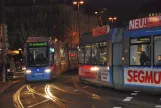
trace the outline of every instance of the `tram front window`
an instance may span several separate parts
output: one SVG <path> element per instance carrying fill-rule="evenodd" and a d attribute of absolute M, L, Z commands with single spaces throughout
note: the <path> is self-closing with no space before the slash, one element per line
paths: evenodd
<path fill-rule="evenodd" d="M 27 65 L 30 66 L 47 66 L 48 64 L 48 55 L 47 51 L 48 53 L 48 48 L 46 47 L 38 47 L 34 48 L 28 48 L 28 52 L 27 57 L 28 58 Z"/>

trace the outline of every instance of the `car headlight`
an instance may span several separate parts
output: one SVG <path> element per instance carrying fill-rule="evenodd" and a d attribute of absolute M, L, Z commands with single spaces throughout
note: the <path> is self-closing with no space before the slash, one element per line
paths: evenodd
<path fill-rule="evenodd" d="M 26 70 L 26 74 L 31 74 L 31 70 Z"/>
<path fill-rule="evenodd" d="M 7 72 L 10 72 L 10 69 L 7 69 Z"/>
<path fill-rule="evenodd" d="M 50 73 L 52 71 L 50 69 L 46 69 L 45 71 L 46 73 Z"/>

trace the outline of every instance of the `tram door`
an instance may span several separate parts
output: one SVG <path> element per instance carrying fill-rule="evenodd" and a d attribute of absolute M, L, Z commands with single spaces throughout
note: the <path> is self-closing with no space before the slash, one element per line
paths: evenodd
<path fill-rule="evenodd" d="M 123 68 L 122 63 L 122 43 L 114 43 L 113 46 L 113 55 L 112 64 L 113 70 L 112 68 L 113 73 L 112 71 L 113 75 L 113 77 L 112 75 L 113 79 L 113 83 L 116 87 L 123 84 L 122 71 Z"/>

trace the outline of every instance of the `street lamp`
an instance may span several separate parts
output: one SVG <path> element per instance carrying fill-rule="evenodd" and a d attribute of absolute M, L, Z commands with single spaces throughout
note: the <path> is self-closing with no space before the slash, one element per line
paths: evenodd
<path fill-rule="evenodd" d="M 74 0 L 73 5 L 77 5 L 78 9 L 78 26 L 79 32 L 78 30 L 79 34 L 79 44 L 80 42 L 80 15 L 79 17 L 80 11 L 80 5 L 83 5 L 84 3 L 84 1 L 80 0 L 82 1 L 77 1 L 79 2 L 75 1 Z"/>
<path fill-rule="evenodd" d="M 95 15 L 98 15 L 98 26 L 102 26 L 103 25 L 102 22 L 102 16 L 105 12 L 106 10 L 107 12 L 107 8 L 102 8 L 104 9 L 98 12 L 97 11 L 93 13 L 95 13 Z"/>
<path fill-rule="evenodd" d="M 117 17 L 110 17 L 109 20 L 113 22 L 112 23 L 116 20 L 117 20 Z"/>

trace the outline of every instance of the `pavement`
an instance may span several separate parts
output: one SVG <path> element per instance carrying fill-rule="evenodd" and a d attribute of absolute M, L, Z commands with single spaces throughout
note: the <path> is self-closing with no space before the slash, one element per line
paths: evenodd
<path fill-rule="evenodd" d="M 0 96 L 0 107 L 3 108 L 57 108 L 62 108 L 60 107 L 69 108 L 161 108 L 161 95 L 153 93 L 147 93 L 140 91 L 129 91 L 117 90 L 110 88 L 95 86 L 85 82 L 80 81 L 76 72 L 74 73 L 65 73 L 60 76 L 57 78 L 49 82 L 49 81 L 44 82 L 44 81 L 25 83 L 24 78 L 21 76 L 17 76 L 15 81 L 18 83 L 14 83 L 10 88 L 3 92 Z"/>
<path fill-rule="evenodd" d="M 23 76 L 23 72 L 16 72 L 16 76 L 14 76 L 13 80 L 8 80 L 7 82 L 3 83 L 3 79 L 1 77 L 0 80 L 0 95 L 11 86 L 13 85 L 11 84 L 17 83 L 17 78 L 23 77 L 22 74 Z"/>

